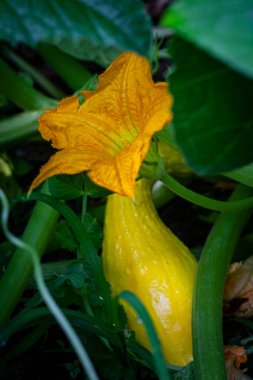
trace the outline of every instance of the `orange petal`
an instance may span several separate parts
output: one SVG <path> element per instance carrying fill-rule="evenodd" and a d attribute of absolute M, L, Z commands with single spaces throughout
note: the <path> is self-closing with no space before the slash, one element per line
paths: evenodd
<path fill-rule="evenodd" d="M 55 153 L 45 165 L 41 167 L 39 175 L 35 179 L 32 183 L 30 187 L 29 192 L 30 192 L 48 178 L 60 174 L 76 174 L 88 170 L 90 166 L 95 161 L 99 159 L 97 154 L 95 158 L 93 155 L 93 152 L 87 152 L 85 153 L 80 150 L 66 149 L 65 150 Z M 104 159 L 101 155 L 100 160 Z"/>
<path fill-rule="evenodd" d="M 148 62 L 145 58 L 130 52 L 119 56 L 99 78 L 99 83 L 95 92 L 83 92 L 86 101 L 80 106 L 76 96 L 62 100 L 55 110 L 47 110 L 40 118 L 39 130 L 45 140 L 51 140 L 53 147 L 64 150 L 57 154 L 42 168 L 40 173 L 33 183 L 31 189 L 50 176 L 63 173 L 70 174 L 77 173 L 84 170 L 89 170 L 89 175 L 94 182 L 122 195 L 126 195 L 133 198 L 134 182 L 142 162 L 149 148 L 150 140 L 154 132 L 158 131 L 172 119 L 170 108 L 173 98 L 167 93 L 167 83 L 153 83 Z"/>
<path fill-rule="evenodd" d="M 64 134 L 60 132 L 60 128 L 67 128 L 70 126 L 64 122 L 66 115 L 71 113 L 76 114 L 80 106 L 78 102 L 78 96 L 72 96 L 74 97 L 69 97 L 62 100 L 58 103 L 57 107 L 53 110 L 45 110 L 44 114 L 40 116 L 39 121 L 39 125 L 38 129 L 44 139 L 48 141 L 52 140 L 52 146 L 58 149 L 63 149 L 66 145 Z M 60 115 L 60 125 L 55 125 L 54 121 L 52 120 L 54 115 L 58 115 L 56 114 Z"/>
<path fill-rule="evenodd" d="M 98 164 L 93 165 L 92 170 L 88 172 L 88 175 L 92 181 L 98 185 L 106 188 L 121 195 L 125 195 L 132 199 L 134 198 L 134 191 L 135 177 L 133 176 L 129 177 L 129 173 L 131 173 L 131 168 L 134 162 L 131 158 L 123 159 L 118 158 L 117 161 L 113 160 L 109 162 L 102 161 L 97 163 Z"/>
<path fill-rule="evenodd" d="M 85 150 L 87 149 L 102 152 L 106 152 L 109 154 L 114 154 L 121 150 L 123 146 L 118 145 L 119 135 L 117 132 L 112 130 L 111 125 L 114 122 L 108 117 L 100 117 L 100 115 L 87 114 L 84 116 L 78 112 L 74 113 L 62 113 L 58 111 L 49 113 L 47 112 L 40 117 L 40 130 L 43 129 L 43 137 L 52 140 L 52 146 L 58 149 L 67 149 L 71 148 Z"/>
<path fill-rule="evenodd" d="M 136 164 L 134 157 L 123 155 L 118 157 L 117 162 L 102 155 L 96 155 L 96 157 L 92 157 L 92 152 L 87 152 L 85 155 L 82 151 L 64 150 L 53 155 L 50 159 L 41 169 L 39 174 L 32 183 L 29 193 L 46 179 L 55 175 L 64 174 L 76 174 L 84 171 L 88 171 L 88 176 L 98 185 L 106 188 L 119 194 L 128 196 L 133 199 L 134 195 L 133 191 L 134 187 L 135 176 L 133 175 L 129 178 L 129 172 L 137 172 L 134 168 Z"/>
<path fill-rule="evenodd" d="M 154 84 L 152 80 L 148 62 L 145 58 L 133 53 L 123 53 L 120 57 L 116 59 L 108 69 L 100 76 L 96 94 L 88 98 L 86 102 L 82 105 L 81 113 L 84 111 L 105 117 L 109 115 L 112 120 L 112 130 L 120 132 L 120 139 L 121 143 L 130 142 L 140 133 L 144 132 L 148 127 L 148 123 L 157 111 L 164 116 L 162 122 L 155 130 L 159 130 L 167 123 L 171 120 L 172 116 L 170 109 L 172 102 L 172 98 L 167 91 L 167 83 L 162 83 Z"/>

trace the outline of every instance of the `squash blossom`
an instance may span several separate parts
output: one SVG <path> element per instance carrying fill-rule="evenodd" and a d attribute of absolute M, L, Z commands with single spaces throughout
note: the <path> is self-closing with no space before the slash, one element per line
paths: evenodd
<path fill-rule="evenodd" d="M 183 243 L 163 224 L 158 215 L 152 201 L 150 188 L 151 184 L 148 180 L 141 180 L 136 183 L 135 198 L 135 204 L 129 199 L 116 194 L 110 195 L 107 202 L 104 232 L 103 252 L 102 257 L 105 276 L 111 286 L 113 297 L 125 290 L 132 291 L 143 303 L 152 319 L 162 346 L 163 352 L 166 360 L 169 364 L 183 366 L 189 363 L 192 359 L 192 343 L 191 320 L 192 299 L 197 263 L 194 257 Z M 135 331 L 137 340 L 147 349 L 151 349 L 144 326 L 138 322 L 137 316 L 131 307 L 122 301 L 128 320 L 129 329 Z"/>
<path fill-rule="evenodd" d="M 99 78 L 99 82 L 95 91 L 82 91 L 85 101 L 81 106 L 77 96 L 69 97 L 59 102 L 58 106 L 52 110 L 46 110 L 39 120 L 39 131 L 44 139 L 51 141 L 53 147 L 58 150 L 42 168 L 30 187 L 31 191 L 49 177 L 60 174 L 75 174 L 85 171 L 93 182 L 112 191 L 133 199 L 135 180 L 142 162 L 147 153 L 152 135 L 173 119 L 170 109 L 172 102 L 172 97 L 168 92 L 166 83 L 153 83 L 150 69 L 147 59 L 131 52 L 125 52 L 118 57 Z"/>

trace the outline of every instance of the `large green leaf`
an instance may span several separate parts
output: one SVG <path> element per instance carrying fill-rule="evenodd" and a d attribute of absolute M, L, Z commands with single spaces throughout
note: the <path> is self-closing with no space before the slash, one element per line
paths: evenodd
<path fill-rule="evenodd" d="M 249 163 L 253 160 L 253 110 L 252 105 L 253 81 L 231 70 L 192 45 L 178 38 L 174 38 L 169 47 L 176 66 L 176 70 L 169 79 L 171 85 L 170 88 L 174 97 L 174 104 L 173 108 L 175 133 L 176 140 L 188 163 L 195 172 L 203 175 L 229 171 Z"/>
<path fill-rule="evenodd" d="M 61 49 L 77 58 L 96 61 L 101 64 L 108 65 L 122 50 L 133 50 L 148 56 L 151 43 L 151 23 L 145 11 L 141 0 L 70 0 L 63 0 L 59 1 L 51 0 L 0 0 L 0 39 L 6 40 L 12 44 L 25 43 L 34 47 L 40 42 L 46 42 L 57 46 Z"/>
<path fill-rule="evenodd" d="M 253 78 L 253 4 L 252 0 L 178 0 L 166 11 L 162 23 L 165 26 L 171 27 L 179 34 L 221 60 L 227 63 L 233 68 Z"/>

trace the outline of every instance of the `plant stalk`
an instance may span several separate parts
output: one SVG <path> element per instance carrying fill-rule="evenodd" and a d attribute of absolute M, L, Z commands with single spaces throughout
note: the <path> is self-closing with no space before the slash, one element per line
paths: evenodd
<path fill-rule="evenodd" d="M 42 269 L 37 251 L 33 247 L 17 237 L 10 232 L 8 226 L 9 208 L 8 201 L 4 193 L 0 189 L 0 197 L 2 205 L 2 209 L 1 220 L 4 233 L 9 241 L 10 241 L 18 248 L 30 255 L 31 260 L 33 264 L 34 276 L 39 292 L 43 300 L 54 317 L 62 329 L 77 355 L 89 380 L 99 380 L 93 365 L 81 340 L 74 329 L 71 324 L 55 301 L 48 289 L 44 279 Z"/>
<path fill-rule="evenodd" d="M 36 134 L 37 130 L 38 122 L 38 117 L 41 115 L 42 111 L 26 111 L 10 117 L 0 121 L 0 149 L 2 149 L 25 139 L 31 137 Z"/>
<path fill-rule="evenodd" d="M 19 107 L 25 110 L 35 110 L 42 109 L 55 107 L 56 101 L 46 96 L 35 89 L 24 79 L 20 76 L 13 70 L 0 58 L 0 75 L 1 79 L 0 84 L 0 93 L 4 95 L 8 99 Z"/>
<path fill-rule="evenodd" d="M 239 211 L 245 209 L 249 209 L 253 207 L 253 196 L 246 197 L 243 199 L 237 200 L 223 201 L 217 200 L 204 196 L 193 191 L 187 188 L 181 184 L 168 174 L 164 174 L 159 180 L 164 183 L 168 188 L 176 194 L 180 196 L 184 199 L 197 205 L 214 211 L 221 211 L 226 212 Z"/>
<path fill-rule="evenodd" d="M 199 264 L 193 300 L 193 343 L 194 363 L 196 380 L 226 380 L 226 376 L 224 364 L 224 357 L 222 327 L 222 309 L 224 285 L 230 262 L 242 230 L 244 227 L 252 211 L 252 207 L 250 210 L 245 210 L 230 212 L 224 212 L 219 216 L 210 233 L 203 249 Z M 231 201 L 236 201 L 249 196 L 253 194 L 253 190 L 241 184 L 234 192 L 230 198 Z"/>
<path fill-rule="evenodd" d="M 15 252 L 7 268 L 7 269 L 0 282 L 0 328 L 8 320 L 15 308 L 22 294 L 25 289 L 30 276 L 32 272 L 32 261 L 29 253 L 25 252 L 21 249 L 17 248 Z M 49 206 L 41 202 L 37 202 L 32 212 L 31 216 L 23 234 L 22 240 L 34 248 L 38 253 L 39 257 L 41 257 L 45 251 L 48 243 L 52 236 L 58 217 L 58 213 Z"/>

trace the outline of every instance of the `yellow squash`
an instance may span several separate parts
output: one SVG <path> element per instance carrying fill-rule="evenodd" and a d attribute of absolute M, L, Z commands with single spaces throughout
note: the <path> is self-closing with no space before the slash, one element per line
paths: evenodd
<path fill-rule="evenodd" d="M 191 313 L 193 288 L 197 264 L 195 258 L 185 246 L 161 221 L 153 205 L 150 189 L 150 182 L 146 180 L 136 182 L 135 197 L 135 203 L 126 197 L 115 194 L 108 197 L 104 234 L 103 259 L 103 265 L 106 277 L 111 286 L 114 297 L 124 290 L 132 291 L 140 299 L 147 309 L 152 319 L 161 342 L 165 359 L 169 364 L 183 366 L 189 363 L 192 359 Z M 124 303 L 124 307 L 128 318 L 128 325 L 130 330 L 134 330 L 139 343 L 148 349 L 151 349 L 148 340 L 143 324 L 141 324 L 132 308 Z"/>

